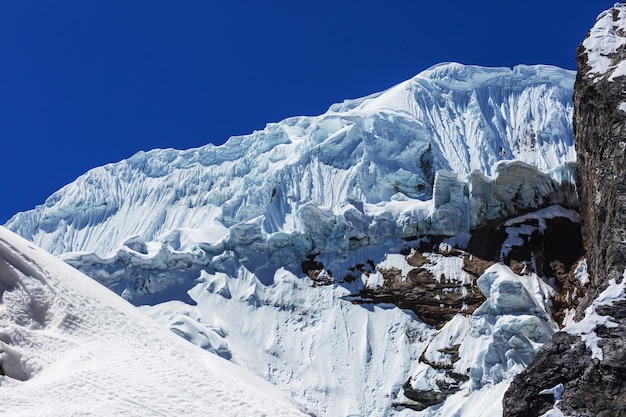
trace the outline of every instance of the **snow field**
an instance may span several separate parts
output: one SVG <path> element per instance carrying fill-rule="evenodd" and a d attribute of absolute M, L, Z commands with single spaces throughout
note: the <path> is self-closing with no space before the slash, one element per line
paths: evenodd
<path fill-rule="evenodd" d="M 417 414 L 433 416 L 475 416 L 486 410 L 495 415 L 509 379 L 523 367 L 554 327 L 546 316 L 546 288 L 537 277 L 516 278 L 506 267 L 490 269 L 479 284 L 488 301 L 471 316 L 458 315 L 437 332 L 410 313 L 389 305 L 354 305 L 346 298 L 366 285 L 381 285 L 382 276 L 375 267 L 408 271 L 410 266 L 398 253 L 405 239 L 414 239 L 429 233 L 452 236 L 463 235 L 486 220 L 507 218 L 522 210 L 554 204 L 575 205 L 574 152 L 571 127 L 573 72 L 547 66 L 518 66 L 514 68 L 484 68 L 451 63 L 438 65 L 387 91 L 334 105 L 319 117 L 292 117 L 246 136 L 233 137 L 225 144 L 181 151 L 170 149 L 141 152 L 126 160 L 92 170 L 60 190 L 33 211 L 18 214 L 6 225 L 109 286 L 146 312 L 175 333 L 202 348 L 235 362 L 278 385 L 322 416 L 409 416 L 415 411 L 392 408 L 409 376 L 419 389 L 439 389 L 434 381 L 445 373 L 419 361 L 422 354 L 432 361 L 452 361 L 452 356 L 438 350 L 458 346 L 460 358 L 452 364 L 454 371 L 470 377 L 446 402 Z M 107 385 L 125 391 L 147 379 L 136 400 L 150 403 L 155 416 L 173 402 L 174 411 L 207 409 L 207 403 L 227 404 L 233 416 L 255 405 L 259 414 L 286 415 L 298 410 L 274 390 L 265 408 L 256 406 L 269 387 L 260 383 L 243 394 L 236 379 L 230 384 L 217 377 L 197 379 L 223 365 L 222 361 L 198 360 L 177 338 L 176 356 L 168 347 L 173 335 L 159 336 L 123 325 L 116 308 L 134 320 L 127 304 L 121 301 L 105 313 L 81 303 L 76 309 L 93 311 L 93 321 L 70 339 L 62 325 L 53 338 L 89 347 L 83 353 L 106 358 L 102 364 L 116 370 L 115 363 L 138 376 L 127 384 L 103 377 Z M 3 360 L 10 369 L 21 354 L 35 376 L 17 387 L 32 387 L 58 357 L 38 358 L 49 344 L 37 340 L 38 348 L 5 343 Z M 302 260 L 321 262 L 322 274 L 341 273 L 359 262 L 371 261 L 352 283 L 337 275 L 335 285 L 314 287 L 302 273 Z M 428 269 L 438 278 L 467 283 L 459 258 L 430 254 Z M 57 384 L 70 392 L 84 359 L 71 356 L 58 367 L 73 369 Z M 177 365 L 160 377 L 158 362 L 161 353 L 175 358 Z M 179 400 L 162 391 L 160 379 L 189 395 Z M 15 279 L 38 285 L 27 272 Z M 94 328 L 106 327 L 118 323 L 98 336 L 91 336 Z M 49 309 L 22 307 L 27 311 L 62 311 L 61 307 Z M 87 386 L 100 368 L 88 368 Z M 153 359 L 141 364 L 131 351 Z M 190 369 L 182 381 L 174 369 Z M 15 367 L 10 371 L 14 377 L 26 377 Z M 243 372 L 233 366 L 223 376 Z M 104 297 L 95 289 L 90 300 Z M 101 398 L 94 398 L 96 404 L 110 405 Z M 75 279 L 77 292 L 85 286 Z M 516 225 L 510 225 L 512 244 Z M 145 352 L 154 341 L 157 350 Z"/>
<path fill-rule="evenodd" d="M 0 307 L 0 356 L 6 376 L 0 376 L 0 392 L 3 399 L 2 414 L 9 416 L 76 416 L 80 415 L 147 416 L 196 415 L 201 416 L 248 416 L 252 413 L 268 416 L 305 416 L 300 408 L 276 388 L 230 363 L 193 346 L 166 330 L 116 295 L 61 261 L 4 229 L 0 227 L 0 285 L 2 300 Z"/>

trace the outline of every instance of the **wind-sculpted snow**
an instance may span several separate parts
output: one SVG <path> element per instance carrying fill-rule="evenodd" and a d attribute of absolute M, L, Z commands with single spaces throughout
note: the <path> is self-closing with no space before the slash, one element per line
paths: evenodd
<path fill-rule="evenodd" d="M 0 226 L 0 391 L 2 395 L 1 414 L 5 416 L 73 416 L 96 415 L 119 416 L 156 416 L 175 415 L 198 416 L 303 416 L 307 414 L 275 387 L 241 368 L 197 348 L 168 332 L 144 314 L 83 274 Z"/>
<path fill-rule="evenodd" d="M 494 169 L 495 178 L 487 177 L 476 171 L 472 172 L 463 181 L 458 174 L 446 171 L 438 171 L 434 183 L 434 199 L 427 201 L 411 199 L 401 194 L 394 195 L 391 201 L 372 204 L 357 201 L 347 202 L 333 209 L 304 203 L 294 214 L 293 229 L 271 233 L 266 227 L 265 216 L 260 216 L 234 225 L 227 229 L 218 222 L 198 229 L 176 229 L 146 244 L 139 236 L 131 237 L 104 258 L 92 253 L 77 252 L 64 254 L 63 259 L 114 290 L 135 304 L 153 303 L 170 298 L 187 300 L 186 291 L 192 278 L 198 271 L 215 262 L 215 257 L 225 253 L 233 253 L 244 265 L 262 277 L 265 270 L 270 277 L 278 267 L 285 267 L 296 273 L 301 272 L 301 261 L 317 257 L 338 272 L 354 266 L 354 257 L 346 255 L 361 248 L 399 246 L 406 240 L 432 235 L 459 236 L 490 221 L 505 219 L 526 211 L 553 205 L 576 207 L 578 203 L 575 186 L 574 165 L 561 165 L 547 174 L 525 163 L 501 161 Z M 166 292 L 164 299 L 153 296 L 147 301 L 143 296 Z M 170 270 L 180 271 L 174 279 Z"/>
<path fill-rule="evenodd" d="M 126 160 L 94 169 L 52 195 L 43 205 L 10 219 L 6 226 L 55 254 L 82 250 L 104 256 L 130 236 L 139 235 L 146 243 L 175 228 L 197 228 L 217 220 L 227 227 L 262 216 L 264 230 L 269 233 L 294 230 L 298 221 L 296 214 L 306 203 L 335 210 L 344 203 L 353 201 L 370 204 L 387 203 L 396 195 L 415 200 L 429 200 L 432 196 L 432 185 L 437 170 L 446 169 L 464 175 L 475 169 L 489 176 L 494 163 L 504 159 L 518 159 L 543 170 L 551 169 L 566 161 L 574 159 L 571 124 L 573 72 L 547 66 L 520 66 L 510 69 L 443 64 L 434 67 L 382 93 L 334 105 L 323 115 L 315 117 L 292 117 L 246 136 L 234 137 L 222 146 L 207 145 L 200 148 L 181 151 L 170 149 L 141 152 Z"/>
<path fill-rule="evenodd" d="M 12 218 L 7 225 L 121 295 L 189 342 L 241 365 L 289 391 L 317 413 L 330 417 L 412 415 L 410 397 L 423 399 L 424 415 L 476 416 L 479 410 L 502 410 L 490 397 L 503 395 L 510 377 L 522 368 L 553 330 L 544 297 L 548 290 L 536 275 L 517 279 L 506 267 L 494 268 L 475 284 L 489 260 L 479 260 L 466 271 L 468 254 L 416 253 L 419 243 L 429 244 L 428 236 L 450 237 L 446 244 L 469 243 L 470 233 L 491 222 L 503 222 L 537 209 L 537 228 L 520 221 L 506 228 L 508 249 L 503 249 L 501 260 L 538 229 L 548 215 L 562 216 L 577 205 L 571 124 L 573 72 L 546 66 L 519 66 L 512 69 L 442 64 L 384 92 L 331 106 L 325 114 L 315 117 L 292 117 L 246 136 L 233 137 L 225 144 L 181 151 L 170 149 L 141 152 L 126 160 L 94 169 L 54 194 L 40 207 Z M 423 286 L 409 290 L 406 307 L 376 301 L 376 296 L 413 283 Z M 430 305 L 413 311 L 422 290 L 428 294 Z M 415 256 L 412 265 L 404 254 L 407 250 Z"/>

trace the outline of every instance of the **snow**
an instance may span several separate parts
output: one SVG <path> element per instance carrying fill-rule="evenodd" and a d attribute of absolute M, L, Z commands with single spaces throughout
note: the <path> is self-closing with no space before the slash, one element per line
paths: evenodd
<path fill-rule="evenodd" d="M 552 289 L 533 273 L 520 278 L 504 265 L 496 264 L 486 270 L 477 282 L 482 293 L 489 298 L 472 315 L 472 336 L 461 344 L 460 352 L 463 359 L 457 363 L 456 368 L 471 367 L 471 385 L 476 389 L 488 383 L 498 383 L 511 377 L 523 370 L 543 343 L 548 340 L 558 328 L 555 322 L 550 318 L 548 305 Z"/>
<path fill-rule="evenodd" d="M 578 262 L 574 270 L 574 275 L 575 279 L 579 281 L 581 285 L 586 286 L 590 281 L 588 272 L 587 259 L 585 258 Z"/>
<path fill-rule="evenodd" d="M 500 257 L 501 260 L 505 259 L 509 254 L 512 248 L 524 245 L 525 239 L 521 236 L 526 236 L 530 237 L 533 233 L 538 231 L 542 233 L 547 229 L 546 220 L 558 217 L 565 218 L 574 223 L 578 223 L 580 219 L 578 212 L 572 209 L 566 209 L 558 205 L 553 205 L 548 207 L 541 209 L 516 217 L 506 220 L 503 225 L 508 236 L 502 246 Z M 532 226 L 524 223 L 530 220 L 537 220 L 538 226 Z"/>
<path fill-rule="evenodd" d="M 554 407 L 545 413 L 540 416 L 541 417 L 566 417 L 560 409 L 556 406 Z"/>
<path fill-rule="evenodd" d="M 462 285 L 466 285 L 471 284 L 471 276 L 463 270 L 463 258 L 459 256 L 446 256 L 438 254 L 426 253 L 425 255 L 430 261 L 430 263 L 423 266 L 423 268 L 431 272 L 436 280 L 440 282 L 445 279 L 448 282 L 456 282 Z"/>
<path fill-rule="evenodd" d="M 553 395 L 555 401 L 560 401 L 563 393 L 565 389 L 563 384 L 561 383 L 560 383 L 555 386 L 551 388 L 542 390 L 539 394 L 540 395 Z"/>
<path fill-rule="evenodd" d="M 501 383 L 484 387 L 480 390 L 470 391 L 466 389 L 459 391 L 447 399 L 443 404 L 431 407 L 421 412 L 408 414 L 405 416 L 432 417 L 449 417 L 447 416 L 464 417 L 500 416 L 503 414 L 502 401 L 504 395 L 510 384 L 510 380 Z"/>
<path fill-rule="evenodd" d="M 552 395 L 554 399 L 554 404 L 553 408 L 544 413 L 541 417 L 566 417 L 563 413 L 558 407 L 565 389 L 564 384 L 560 383 L 551 388 L 542 390 L 538 395 Z"/>
<path fill-rule="evenodd" d="M 585 343 L 587 347 L 591 352 L 591 358 L 603 360 L 603 353 L 602 349 L 598 344 L 600 339 L 595 331 L 598 326 L 603 326 L 608 328 L 617 327 L 617 323 L 614 322 L 612 317 L 598 314 L 596 310 L 598 306 L 612 305 L 614 302 L 626 299 L 626 270 L 624 276 L 620 283 L 617 283 L 615 279 L 611 279 L 608 286 L 593 302 L 585 311 L 585 316 L 580 322 L 570 323 L 562 330 L 570 334 L 580 336 Z"/>
<path fill-rule="evenodd" d="M 49 197 L 43 205 L 10 219 L 7 226 L 70 263 L 133 303 L 171 332 L 276 384 L 318 414 L 330 417 L 416 415 L 413 411 L 392 408 L 409 377 L 425 389 L 438 389 L 435 380 L 443 374 L 418 360 L 422 354 L 434 362 L 452 359 L 438 349 L 459 346 L 460 359 L 454 364 L 454 371 L 471 377 L 455 395 L 419 415 L 472 417 L 487 412 L 501 414 L 500 400 L 512 376 L 521 370 L 554 329 L 546 304 L 550 288 L 533 274 L 518 278 L 503 266 L 494 266 L 479 284 L 488 300 L 470 317 L 459 314 L 438 331 L 420 321 L 414 314 L 387 304 L 359 305 L 350 302 L 361 288 L 383 285 L 382 269 L 396 269 L 405 275 L 412 268 L 400 251 L 427 233 L 448 236 L 447 242 L 468 243 L 468 231 L 491 220 L 502 220 L 532 209 L 542 209 L 539 220 L 553 216 L 575 217 L 566 207 L 576 206 L 573 135 L 571 126 L 574 73 L 551 66 L 519 66 L 512 68 L 486 68 L 450 63 L 436 66 L 384 92 L 334 105 L 318 117 L 292 117 L 245 136 L 232 137 L 221 147 L 210 145 L 188 150 L 160 149 L 139 153 L 126 160 L 92 170 Z M 467 285 L 472 281 L 462 269 L 463 258 L 430 253 L 425 268 L 437 277 Z M 313 286 L 302 270 L 304 259 L 319 262 L 320 279 L 334 280 L 332 285 Z M 187 388 L 204 367 L 193 365 L 189 382 L 174 383 Z M 15 363 L 19 354 L 6 349 L 7 364 Z M 216 401 L 216 397 L 203 393 L 195 401 Z M 209 377 L 202 383 L 220 385 L 222 380 Z M 342 280 L 351 266 L 352 282 Z M 148 384 L 154 395 L 167 395 Z M 105 313 L 101 320 L 117 322 Z"/>
<path fill-rule="evenodd" d="M 189 274 L 182 288 L 189 288 L 187 302 L 178 301 L 171 290 L 165 290 L 165 297 L 154 293 L 138 300 L 163 300 L 141 309 L 186 340 L 232 361 L 281 387 L 318 414 L 341 417 L 350 413 L 377 416 L 404 415 L 402 410 L 394 411 L 391 404 L 401 398 L 402 387 L 410 375 L 424 389 L 433 389 L 439 374 L 418 361 L 422 353 L 432 362 L 449 360 L 449 355 L 441 353 L 440 349 L 459 345 L 460 360 L 454 364 L 454 371 L 465 374 L 470 368 L 472 379 L 463 389 L 465 394 L 474 396 L 473 391 L 492 390 L 494 385 L 505 384 L 525 366 L 556 326 L 546 317 L 551 288 L 535 275 L 518 277 L 503 265 L 494 265 L 478 282 L 488 300 L 470 317 L 458 315 L 437 332 L 423 323 L 413 314 L 390 305 L 355 305 L 347 300 L 364 285 L 372 287 L 383 284 L 380 270 L 395 269 L 405 274 L 412 269 L 403 255 L 385 254 L 385 247 L 365 247 L 343 253 L 347 260 L 332 252 L 318 258 L 328 270 L 340 270 L 339 265 L 349 265 L 352 259 L 378 259 L 371 273 L 362 273 L 358 281 L 311 288 L 310 282 L 287 268 L 267 269 L 266 260 L 249 248 L 265 251 L 246 238 L 242 246 L 213 256 L 208 266 L 168 268 L 170 278 Z M 463 256 L 424 253 L 430 263 L 422 265 L 438 278 L 468 284 L 471 278 L 462 270 Z M 137 276 L 137 267 L 120 266 L 125 277 Z M 144 285 L 148 295 L 159 286 L 155 280 Z M 464 413 L 476 412 L 474 408 L 464 406 Z M 169 261 L 163 259 L 153 263 L 168 265 Z"/>
<path fill-rule="evenodd" d="M 574 223 L 580 223 L 580 216 L 576 210 L 570 209 L 566 209 L 558 205 L 554 205 L 531 212 L 505 221 L 503 226 L 508 227 L 523 223 L 529 220 L 537 220 L 539 229 L 542 233 L 547 228 L 545 219 L 553 219 L 559 217 L 565 218 Z"/>
<path fill-rule="evenodd" d="M 557 324 L 548 316 L 550 293 L 549 286 L 534 274 L 519 277 L 503 264 L 496 264 L 486 270 L 478 281 L 481 290 L 488 299 L 469 317 L 459 313 L 432 337 L 422 355 L 423 361 L 414 369 L 411 379 L 411 388 L 424 391 L 439 390 L 437 382 L 450 380 L 444 369 L 450 367 L 453 372 L 470 376 L 469 380 L 459 385 L 459 390 L 451 395 L 442 403 L 430 407 L 413 415 L 424 417 L 443 417 L 453 415 L 459 417 L 474 417 L 488 415 L 502 415 L 502 399 L 513 377 L 525 368 L 535 354 L 557 329 Z M 449 354 L 442 351 L 457 346 L 459 358 L 454 362 Z M 440 364 L 438 370 L 428 364 Z"/>
<path fill-rule="evenodd" d="M 69 252 L 88 252 L 106 257 L 130 236 L 139 236 L 147 243 L 178 229 L 197 229 L 211 225 L 227 227 L 264 216 L 263 225 L 268 234 L 293 230 L 295 213 L 307 203 L 334 210 L 346 202 L 375 205 L 381 203 L 390 205 L 399 194 L 413 201 L 427 201 L 433 197 L 431 185 L 436 172 L 441 169 L 455 172 L 462 177 L 475 170 L 494 176 L 493 166 L 503 159 L 517 159 L 546 172 L 575 157 L 571 124 L 574 72 L 547 66 L 518 66 L 514 68 L 487 68 L 450 63 L 436 66 L 382 93 L 332 106 L 327 113 L 314 117 L 292 117 L 245 136 L 232 137 L 222 146 L 209 145 L 189 150 L 160 149 L 139 153 L 128 159 L 92 170 L 49 197 L 44 204 L 31 211 L 18 214 L 7 223 L 7 227 L 57 255 Z"/>
<path fill-rule="evenodd" d="M 182 415 L 195 416 L 248 416 L 252 414 L 272 416 L 306 416 L 304 410 L 275 387 L 231 363 L 198 348 L 162 328 L 137 309 L 91 279 L 4 228 L 0 228 L 0 348 L 0 360 L 6 376 L 0 376 L 3 414 L 13 416 L 105 415 L 130 416 Z"/>
<path fill-rule="evenodd" d="M 618 77 L 626 75 L 626 62 L 620 62 L 616 64 L 612 64 L 611 55 L 616 53 L 618 49 L 623 48 L 626 43 L 626 6 L 621 3 L 616 3 L 613 7 L 601 13 L 583 43 L 587 56 L 587 65 L 591 66 L 588 73 L 592 76 L 595 82 L 597 82 L 608 74 L 608 81 L 613 81 Z"/>
<path fill-rule="evenodd" d="M 343 417 L 349 414 L 384 416 L 393 414 L 391 404 L 399 394 L 410 370 L 425 346 L 425 342 L 433 332 L 430 327 L 422 323 L 411 313 L 389 305 L 361 306 L 342 300 L 352 292 L 341 286 L 324 286 L 311 288 L 310 283 L 283 269 L 276 270 L 271 285 L 263 285 L 255 274 L 242 267 L 233 266 L 227 273 L 204 273 L 189 292 L 196 305 L 173 301 L 140 308 L 167 327 L 178 329 L 183 337 L 227 357 L 234 362 L 283 388 L 318 415 Z M 228 288 L 229 297 L 224 296 L 222 288 Z"/>

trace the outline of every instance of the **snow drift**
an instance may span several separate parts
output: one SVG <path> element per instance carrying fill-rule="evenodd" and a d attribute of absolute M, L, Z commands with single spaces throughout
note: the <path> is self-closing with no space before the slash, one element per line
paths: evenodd
<path fill-rule="evenodd" d="M 0 363 L 2 371 L 0 382 L 3 415 L 20 416 L 96 415 L 123 416 L 187 415 L 208 416 L 248 416 L 252 414 L 274 416 L 303 416 L 308 415 L 275 387 L 238 367 L 198 348 L 162 328 L 134 307 L 91 279 L 49 254 L 0 226 Z"/>

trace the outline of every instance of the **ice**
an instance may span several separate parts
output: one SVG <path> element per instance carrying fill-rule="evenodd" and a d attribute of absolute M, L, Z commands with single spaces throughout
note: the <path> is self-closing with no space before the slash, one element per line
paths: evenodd
<path fill-rule="evenodd" d="M 469 174 L 466 181 L 459 179 L 457 174 L 445 171 L 438 171 L 435 179 L 433 205 L 430 217 L 431 233 L 452 236 L 460 235 L 488 221 L 510 217 L 529 209 L 540 209 L 546 206 L 578 207 L 578 200 L 575 185 L 575 169 L 573 164 L 564 164 L 549 172 L 543 172 L 532 166 L 519 161 L 500 161 L 494 169 L 496 175 L 492 178 L 476 171 Z M 562 214 L 564 208 L 554 208 L 536 215 L 555 217 Z M 570 210 L 569 216 L 573 218 L 578 216 Z"/>
<path fill-rule="evenodd" d="M 160 149 L 139 153 L 124 161 L 94 169 L 52 195 L 42 206 L 12 218 L 7 225 L 92 276 L 158 320 L 162 325 L 189 342 L 237 363 L 282 387 L 321 416 L 408 414 L 392 408 L 410 374 L 428 377 L 415 383 L 436 389 L 435 379 L 442 373 L 418 361 L 422 354 L 435 361 L 450 360 L 452 354 L 437 351 L 461 346 L 453 371 L 473 377 L 466 386 L 433 412 L 439 415 L 479 415 L 479 410 L 499 413 L 502 407 L 492 399 L 501 397 L 511 376 L 522 369 L 552 329 L 544 302 L 549 291 L 535 275 L 514 280 L 504 269 L 481 281 L 489 300 L 470 317 L 458 315 L 438 332 L 409 312 L 387 304 L 356 305 L 347 300 L 366 285 L 372 288 L 383 284 L 381 269 L 410 270 L 399 250 L 429 234 L 448 236 L 447 243 L 467 244 L 471 230 L 493 220 L 504 221 L 532 210 L 543 209 L 539 222 L 551 214 L 563 215 L 576 206 L 572 113 L 573 72 L 549 66 L 518 66 L 514 68 L 486 68 L 449 63 L 438 65 L 386 91 L 331 106 L 327 113 L 314 117 L 293 117 L 244 136 L 233 137 L 222 146 L 209 145 L 189 150 Z M 428 254 L 427 271 L 467 286 L 471 282 L 460 257 Z M 310 263 L 317 281 L 307 278 L 304 263 Z M 5 352 L 7 364 L 17 357 Z M 507 225 L 513 236 L 518 224 Z M 464 402 L 465 395 L 477 405 Z"/>
<path fill-rule="evenodd" d="M 548 287 L 540 278 L 533 274 L 522 277 L 517 276 L 507 266 L 496 264 L 486 270 L 477 282 L 482 293 L 489 298 L 472 315 L 470 336 L 461 345 L 460 351 L 462 359 L 456 366 L 459 370 L 466 366 L 471 367 L 471 380 L 473 389 L 478 389 L 487 384 L 497 384 L 513 376 L 525 368 L 542 344 L 547 341 L 556 330 L 557 326 L 547 313 L 549 300 Z"/>
<path fill-rule="evenodd" d="M 125 298 L 139 304 L 142 295 L 168 292 L 172 298 L 188 301 L 184 288 L 214 256 L 231 250 L 252 271 L 267 265 L 268 280 L 273 273 L 271 264 L 284 266 L 296 272 L 303 260 L 311 257 L 337 254 L 372 246 L 399 245 L 405 240 L 431 235 L 456 237 L 467 236 L 469 231 L 490 221 L 503 219 L 531 209 L 539 209 L 504 223 L 509 236 L 503 247 L 502 258 L 506 257 L 510 248 L 523 244 L 520 235 L 530 235 L 534 230 L 531 226 L 515 224 L 531 219 L 538 219 L 540 231 L 545 229 L 545 220 L 562 215 L 577 223 L 578 215 L 570 208 L 578 205 L 573 164 L 560 166 L 549 172 L 543 172 L 520 161 L 500 161 L 494 169 L 496 176 L 490 177 L 474 172 L 465 177 L 443 170 L 438 171 L 434 180 L 434 196 L 432 200 L 421 201 L 396 192 L 390 201 L 373 204 L 361 202 L 352 194 L 335 206 L 318 206 L 310 202 L 301 205 L 293 214 L 293 228 L 272 232 L 264 214 L 228 227 L 214 220 L 198 228 L 178 228 L 157 237 L 155 241 L 145 243 L 139 235 L 125 239 L 123 244 L 104 257 L 89 253 L 66 253 L 62 258 L 111 288 L 123 289 Z M 168 278 L 171 268 L 182 271 L 175 280 Z"/>
<path fill-rule="evenodd" d="M 147 243 L 175 230 L 198 229 L 214 225 L 228 227 L 263 216 L 266 233 L 293 231 L 293 215 L 307 203 L 335 210 L 350 198 L 363 204 L 389 203 L 398 193 L 414 201 L 430 201 L 435 173 L 441 169 L 457 172 L 460 179 L 475 169 L 487 175 L 498 174 L 491 168 L 502 159 L 518 159 L 546 171 L 575 158 L 571 125 L 574 72 L 547 66 L 520 66 L 513 68 L 486 68 L 449 63 L 436 66 L 384 92 L 331 107 L 328 112 L 316 117 L 292 117 L 246 136 L 234 137 L 221 146 L 208 145 L 190 150 L 159 149 L 140 153 L 126 160 L 91 170 L 48 198 L 44 204 L 29 212 L 19 214 L 8 222 L 7 226 L 55 254 L 77 251 L 106 256 L 130 236 L 138 236 Z M 453 200 L 447 208 L 453 213 L 458 207 Z M 192 239 L 205 242 L 219 240 L 207 237 Z M 448 225 L 441 229 L 458 229 L 464 225 Z M 185 250 L 185 241 L 174 249 Z M 215 236 L 224 235 L 217 227 Z"/>
<path fill-rule="evenodd" d="M 494 264 L 477 280 L 481 290 L 488 299 L 470 316 L 458 314 L 432 337 L 412 375 L 411 388 L 423 391 L 439 391 L 441 381 L 450 381 L 449 370 L 470 377 L 467 382 L 457 378 L 458 390 L 446 398 L 444 402 L 417 413 L 421 417 L 443 417 L 452 415 L 460 417 L 474 417 L 488 415 L 502 415 L 502 398 L 513 377 L 526 367 L 536 353 L 558 328 L 548 314 L 550 298 L 549 287 L 542 279 L 533 274 L 518 276 L 503 264 Z M 455 359 L 449 352 L 453 351 L 458 348 L 458 355 Z M 560 391 L 555 386 L 553 395 L 558 395 Z"/>

